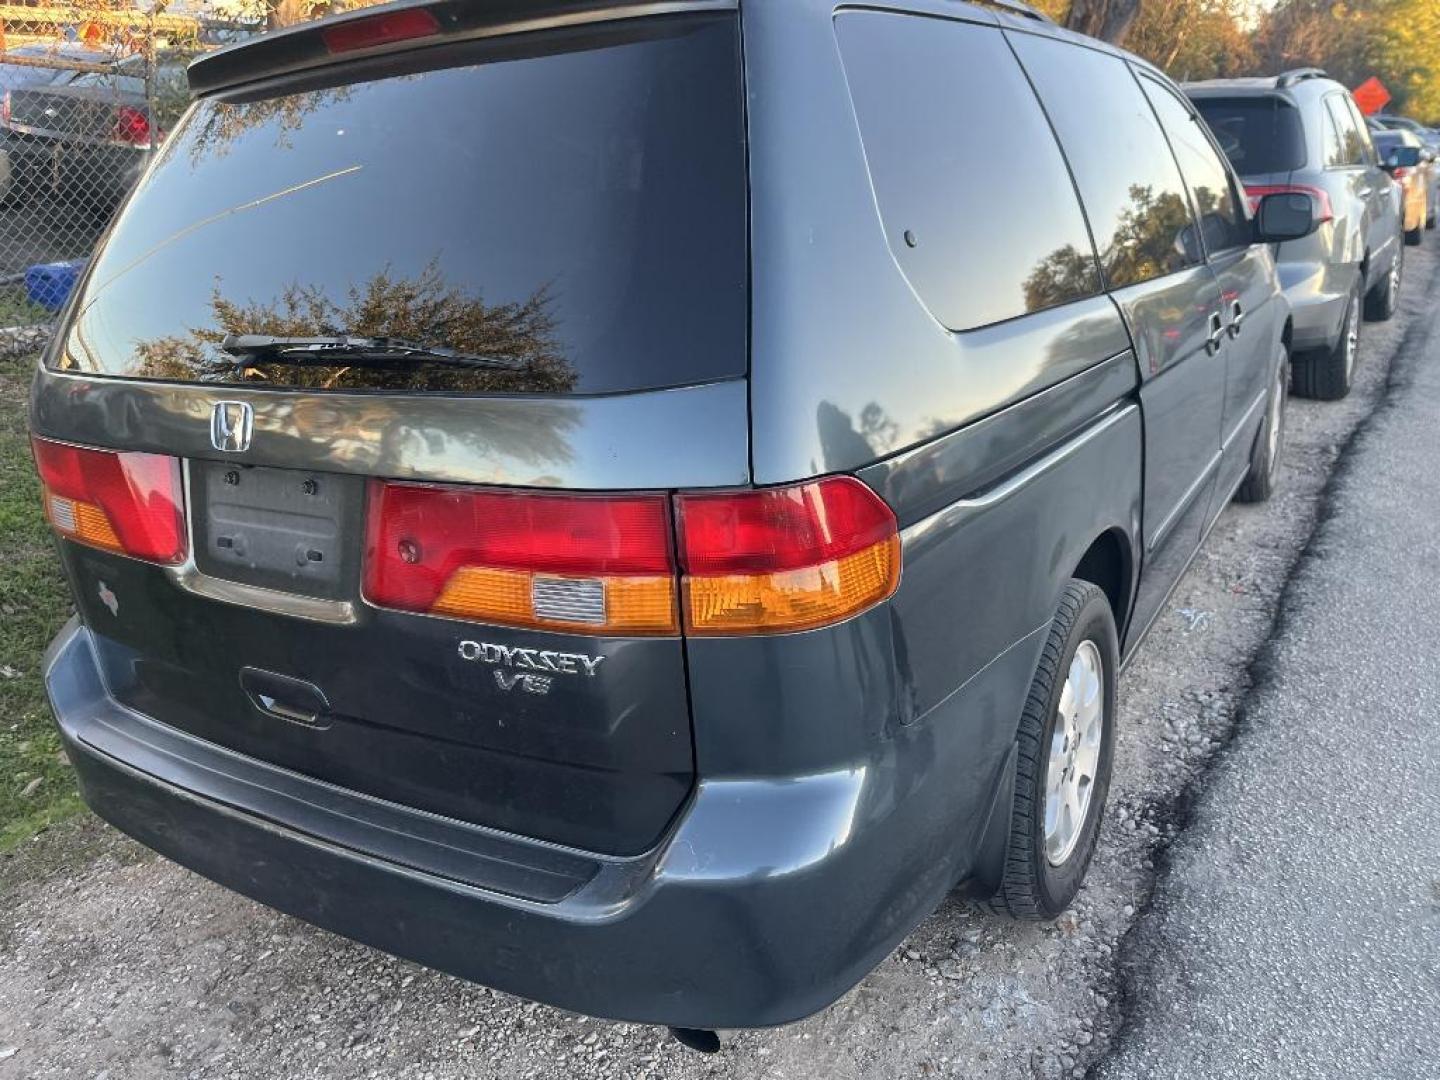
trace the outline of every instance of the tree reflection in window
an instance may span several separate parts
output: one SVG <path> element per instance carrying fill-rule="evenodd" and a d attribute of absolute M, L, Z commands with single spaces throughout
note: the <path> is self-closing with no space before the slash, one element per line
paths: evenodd
<path fill-rule="evenodd" d="M 193 165 L 204 159 L 224 157 L 238 138 L 251 131 L 269 125 L 274 131 L 276 148 L 289 149 L 291 135 L 299 130 L 312 113 L 346 101 L 351 97 L 351 86 L 334 88 L 234 104 L 218 103 L 197 112 L 187 132 L 190 160 Z"/>
<path fill-rule="evenodd" d="M 1132 185 L 1129 190 L 1130 204 L 1119 216 L 1116 232 L 1102 248 L 1102 263 L 1110 288 L 1143 282 L 1174 272 L 1200 260 L 1192 222 L 1185 200 L 1175 191 L 1163 191 L 1157 196 L 1148 185 Z M 1039 310 L 1089 294 L 1094 274 L 1094 261 L 1090 253 L 1068 245 L 1053 252 L 1034 269 L 1024 283 L 1027 309 Z"/>
<path fill-rule="evenodd" d="M 1119 216 L 1114 234 L 1100 255 L 1109 286 L 1114 288 L 1146 281 L 1178 271 L 1200 260 L 1189 209 L 1183 196 L 1177 191 L 1165 190 L 1156 194 L 1150 186 L 1136 184 L 1129 187 L 1129 204 Z"/>
<path fill-rule="evenodd" d="M 447 284 L 434 262 L 411 279 L 383 270 L 336 300 L 317 287 L 292 283 L 270 302 L 242 301 L 225 296 L 218 280 L 211 298 L 214 325 L 191 328 L 187 334 L 136 342 L 138 376 L 154 379 L 266 385 L 303 389 L 413 391 L 562 393 L 572 391 L 578 378 L 558 347 L 549 289 L 541 289 L 523 301 L 491 304 Z M 335 364 L 308 366 L 238 358 L 218 348 L 229 334 L 257 334 L 296 337 L 354 335 L 359 337 L 400 339 L 427 348 L 441 348 L 514 362 L 514 370 L 467 369 L 415 361 L 384 367 Z"/>

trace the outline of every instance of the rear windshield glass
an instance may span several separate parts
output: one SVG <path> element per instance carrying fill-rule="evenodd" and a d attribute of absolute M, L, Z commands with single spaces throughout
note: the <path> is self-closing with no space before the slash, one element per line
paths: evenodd
<path fill-rule="evenodd" d="M 57 362 L 66 369 L 142 378 L 343 390 L 586 393 L 658 388 L 742 375 L 746 369 L 746 187 L 737 34 L 733 16 L 639 20 L 507 45 L 480 45 L 435 67 L 334 85 L 258 100 L 203 100 L 165 144 L 159 163 L 124 212 L 89 276 Z M 349 341 L 345 350 L 241 347 L 239 335 Z"/>
<path fill-rule="evenodd" d="M 1306 165 L 1305 141 L 1299 111 L 1278 97 L 1251 97 L 1232 99 L 1198 98 L 1193 103 L 1215 133 L 1218 143 L 1242 176 L 1293 171 Z"/>

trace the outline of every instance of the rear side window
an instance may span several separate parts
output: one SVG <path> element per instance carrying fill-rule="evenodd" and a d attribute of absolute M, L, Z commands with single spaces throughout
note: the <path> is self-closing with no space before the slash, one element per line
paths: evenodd
<path fill-rule="evenodd" d="M 1302 169 L 1306 164 L 1306 142 L 1299 110 L 1276 95 L 1234 98 L 1197 97 L 1193 103 L 1212 130 L 1218 143 L 1238 173 L 1246 177 Z"/>
<path fill-rule="evenodd" d="M 848 11 L 836 21 L 845 68 L 885 231 L 899 265 L 934 316 L 952 330 L 972 329 L 1096 294 L 1102 289 L 1090 240 L 1065 164 L 1039 104 L 1000 32 L 994 28 L 920 16 Z"/>
<path fill-rule="evenodd" d="M 743 375 L 747 366 L 747 201 L 737 23 L 733 14 L 641 20 L 422 52 L 289 85 L 285 95 L 201 101 L 165 143 L 160 161 L 119 220 L 88 281 L 61 362 L 70 368 L 122 376 L 337 390 L 598 393 L 669 387 Z M 238 355 L 221 347 L 228 335 L 389 338 L 431 349 L 429 359 L 394 357 L 347 362 L 323 356 Z M 437 348 L 509 365 L 444 363 Z"/>
<path fill-rule="evenodd" d="M 1325 158 L 1324 163 L 1327 168 L 1346 165 L 1346 152 L 1341 140 L 1338 127 L 1328 107 L 1323 107 L 1321 111 L 1323 131 L 1323 139 Z"/>
<path fill-rule="evenodd" d="M 1174 92 L 1147 76 L 1141 76 L 1141 86 L 1153 105 L 1167 135 L 1191 195 L 1194 211 L 1198 216 L 1206 248 L 1211 253 L 1249 245 L 1250 230 L 1228 172 L 1202 127 L 1202 122 Z"/>
<path fill-rule="evenodd" d="M 1327 97 L 1325 102 L 1335 126 L 1339 142 L 1337 158 L 1327 164 L 1334 166 L 1353 166 L 1366 164 L 1368 152 L 1368 141 L 1348 108 L 1344 99 L 1338 93 Z"/>
<path fill-rule="evenodd" d="M 1377 160 L 1373 150 L 1373 144 L 1370 138 L 1369 131 L 1365 118 L 1349 93 L 1341 93 L 1340 98 L 1354 125 L 1355 136 L 1360 144 L 1363 161 L 1368 164 L 1374 164 Z"/>
<path fill-rule="evenodd" d="M 1077 181 L 1109 286 L 1121 287 L 1157 278 L 1202 261 L 1185 190 L 1172 154 L 1150 106 L 1126 63 L 1117 57 L 1077 45 L 1026 34 L 1016 34 L 1011 38 L 1054 124 Z"/>

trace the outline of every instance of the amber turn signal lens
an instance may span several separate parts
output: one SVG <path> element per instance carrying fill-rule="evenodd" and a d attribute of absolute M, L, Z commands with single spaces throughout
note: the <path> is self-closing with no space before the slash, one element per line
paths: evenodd
<path fill-rule="evenodd" d="M 430 608 L 432 614 L 496 624 L 622 636 L 678 633 L 673 577 L 562 578 L 525 571 L 471 566 L 456 570 Z"/>
<path fill-rule="evenodd" d="M 797 632 L 843 621 L 887 599 L 899 585 L 900 567 L 898 524 L 888 506 L 869 488 L 851 477 L 833 477 L 805 484 L 746 492 L 679 496 L 686 631 L 698 635 Z"/>
<path fill-rule="evenodd" d="M 899 584 L 900 546 L 897 536 L 851 555 L 802 569 L 780 571 L 768 574 L 732 575 L 687 578 L 685 586 L 687 629 L 696 634 L 728 634 L 762 632 L 790 632 L 811 629 L 849 618 L 889 597 Z"/>

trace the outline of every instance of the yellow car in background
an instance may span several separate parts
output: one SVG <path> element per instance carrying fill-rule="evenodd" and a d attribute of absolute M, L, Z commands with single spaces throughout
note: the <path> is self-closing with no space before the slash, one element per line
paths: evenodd
<path fill-rule="evenodd" d="M 1415 247 L 1421 243 L 1426 229 L 1434 227 L 1436 222 L 1435 185 L 1437 167 L 1434 154 L 1417 136 L 1406 130 L 1389 129 L 1382 131 L 1372 131 L 1372 138 L 1383 167 L 1402 188 L 1403 226 L 1406 243 Z"/>

